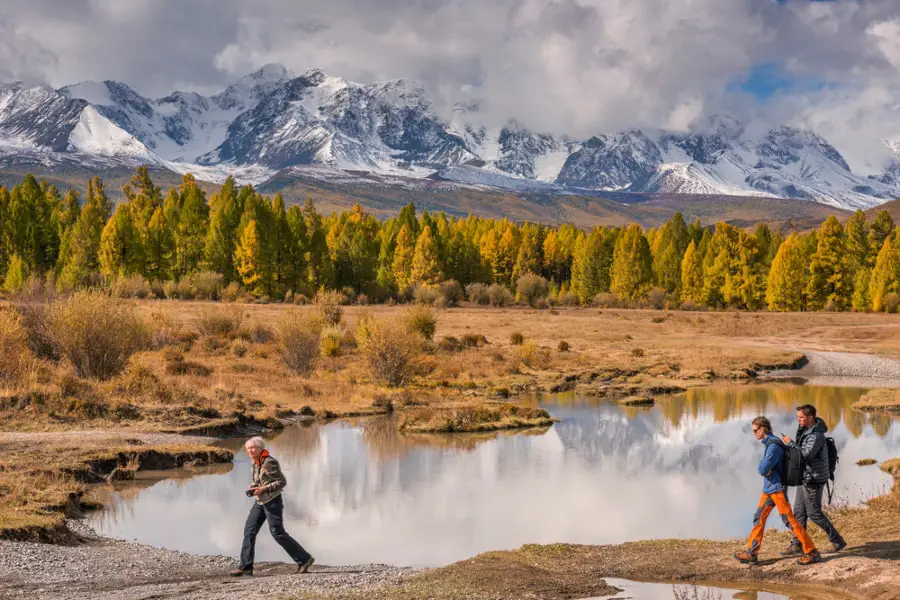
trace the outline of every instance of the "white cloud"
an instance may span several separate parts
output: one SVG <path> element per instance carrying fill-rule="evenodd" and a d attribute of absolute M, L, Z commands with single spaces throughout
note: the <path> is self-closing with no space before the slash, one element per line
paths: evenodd
<path fill-rule="evenodd" d="M 41 77 L 58 86 L 86 79 L 120 79 L 147 95 L 164 95 L 179 87 L 210 93 L 265 63 L 278 62 L 297 73 L 315 67 L 352 80 L 364 82 L 401 77 L 422 82 L 443 111 L 476 95 L 486 120 L 495 124 L 513 118 L 534 129 L 563 132 L 578 136 L 633 127 L 686 127 L 693 118 L 723 112 L 774 122 L 780 120 L 817 125 L 823 134 L 832 135 L 854 165 L 874 165 L 885 158 L 872 150 L 889 127 L 879 126 L 879 119 L 898 119 L 892 111 L 898 97 L 893 85 L 900 62 L 900 3 L 895 0 L 837 0 L 830 2 L 747 0 L 428 0 L 412 3 L 401 0 L 258 0 L 251 3 L 238 0 L 32 0 L 28 3 L 0 0 L 9 19 L 0 30 L 16 32 L 0 43 L 0 77 Z M 823 91 L 792 90 L 764 104 L 730 89 L 754 64 L 778 62 L 796 76 L 829 83 Z"/>

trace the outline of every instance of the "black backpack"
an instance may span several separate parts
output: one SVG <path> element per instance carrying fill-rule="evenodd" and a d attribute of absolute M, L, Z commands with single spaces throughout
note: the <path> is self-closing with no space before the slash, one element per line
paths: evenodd
<path fill-rule="evenodd" d="M 782 482 L 784 486 L 797 486 L 802 484 L 803 476 L 805 468 L 805 463 L 799 448 L 792 445 L 786 445 L 780 440 L 776 438 L 776 442 L 783 448 L 783 456 L 780 468 L 780 472 L 782 476 Z"/>

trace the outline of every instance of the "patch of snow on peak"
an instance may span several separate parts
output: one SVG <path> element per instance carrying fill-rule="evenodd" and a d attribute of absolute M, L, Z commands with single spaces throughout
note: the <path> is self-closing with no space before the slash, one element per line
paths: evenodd
<path fill-rule="evenodd" d="M 100 114 L 93 106 L 86 106 L 82 112 L 79 121 L 70 134 L 69 143 L 76 151 L 105 156 L 124 156 L 145 158 L 157 163 L 157 160 L 144 144 Z"/>
<path fill-rule="evenodd" d="M 81 99 L 98 106 L 114 106 L 115 102 L 110 95 L 108 87 L 105 82 L 87 81 L 80 83 L 68 86 L 60 90 L 62 93 L 72 99 Z"/>
<path fill-rule="evenodd" d="M 534 171 L 535 177 L 538 181 L 554 182 L 558 176 L 570 153 L 566 148 L 550 151 L 545 154 L 535 157 Z"/>

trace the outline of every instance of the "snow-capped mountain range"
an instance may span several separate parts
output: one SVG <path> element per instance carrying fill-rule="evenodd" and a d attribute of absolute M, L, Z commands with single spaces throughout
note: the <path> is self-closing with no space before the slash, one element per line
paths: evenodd
<path fill-rule="evenodd" d="M 450 120 L 441 119 L 423 88 L 407 80 L 359 85 L 314 69 L 296 77 L 279 65 L 267 65 L 211 97 L 179 91 L 160 99 L 146 99 L 125 84 L 111 81 L 82 83 L 57 89 L 15 83 L 0 85 L 0 165 L 23 158 L 49 164 L 150 164 L 217 182 L 230 173 L 240 180 L 260 184 L 278 173 L 293 170 L 315 173 L 368 171 L 408 179 L 427 177 L 467 185 L 552 193 L 651 192 L 792 198 L 810 200 L 844 208 L 868 208 L 900 196 L 900 142 L 886 143 L 897 159 L 881 174 L 865 176 L 853 173 L 842 155 L 822 137 L 810 131 L 783 126 L 752 136 L 739 121 L 726 117 L 707 118 L 687 133 L 633 130 L 582 139 L 534 132 L 512 121 L 500 129 L 479 125 L 477 109 L 458 108 Z"/>

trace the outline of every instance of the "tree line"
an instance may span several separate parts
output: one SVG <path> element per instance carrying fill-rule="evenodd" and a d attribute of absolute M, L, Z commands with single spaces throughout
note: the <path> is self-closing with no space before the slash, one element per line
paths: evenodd
<path fill-rule="evenodd" d="M 818 310 L 895 311 L 900 303 L 900 234 L 886 210 L 869 223 L 861 210 L 844 225 L 832 215 L 815 232 L 773 231 L 763 223 L 752 232 L 721 222 L 710 228 L 677 213 L 661 227 L 644 230 L 636 224 L 625 227 L 598 227 L 588 232 L 569 224 L 557 227 L 423 212 L 418 217 L 413 203 L 383 222 L 359 207 L 325 216 L 318 213 L 309 198 L 303 206 L 286 207 L 281 195 L 263 196 L 251 186 L 240 186 L 230 177 L 209 200 L 190 173 L 164 194 L 142 166 L 123 188 L 124 200 L 114 207 L 99 176 L 90 180 L 84 200 L 72 188 L 60 196 L 58 188 L 29 175 L 11 189 L 0 187 L 0 278 L 7 290 L 14 292 L 36 277 L 61 290 L 108 285 L 121 278 L 140 277 L 149 282 L 178 282 L 201 273 L 217 273 L 223 285 L 239 286 L 249 294 L 279 299 L 290 293 L 311 295 L 322 289 L 350 289 L 375 301 L 408 297 L 417 286 L 435 286 L 445 281 L 494 284 L 514 289 L 523 277 L 543 278 L 552 301 L 587 304 L 598 299 L 632 304 L 663 297 L 669 305 L 785 311 Z"/>

